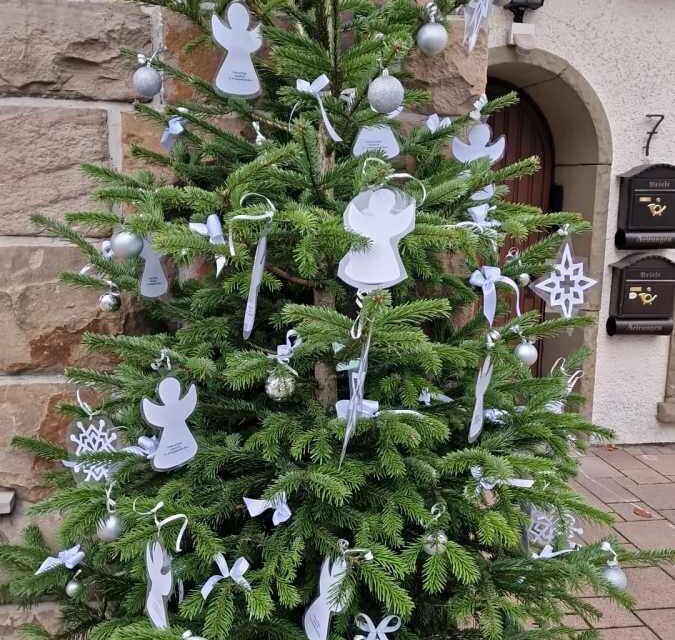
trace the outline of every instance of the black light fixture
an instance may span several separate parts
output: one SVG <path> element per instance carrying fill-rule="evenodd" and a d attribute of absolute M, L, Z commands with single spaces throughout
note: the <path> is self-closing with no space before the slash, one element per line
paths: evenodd
<path fill-rule="evenodd" d="M 514 15 L 514 22 L 519 23 L 524 22 L 524 17 L 527 10 L 536 10 L 542 7 L 545 0 L 510 0 L 508 4 L 504 4 L 504 8 L 511 11 Z"/>

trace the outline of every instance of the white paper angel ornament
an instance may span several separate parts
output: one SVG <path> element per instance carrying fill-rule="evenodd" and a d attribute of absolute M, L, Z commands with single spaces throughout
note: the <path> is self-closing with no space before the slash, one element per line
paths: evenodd
<path fill-rule="evenodd" d="M 491 166 L 503 158 L 506 150 L 506 139 L 505 135 L 501 135 L 497 140 L 491 143 L 492 131 L 491 127 L 487 124 L 480 122 L 471 126 L 468 133 L 468 142 L 463 142 L 460 138 L 455 137 L 452 142 L 452 152 L 454 157 L 459 161 L 465 163 L 471 162 L 483 158 L 489 158 Z"/>
<path fill-rule="evenodd" d="M 194 384 L 190 385 L 186 393 L 181 397 L 181 382 L 174 377 L 168 376 L 161 381 L 157 390 L 157 394 L 162 404 L 157 404 L 146 397 L 142 399 L 141 408 L 144 419 L 151 425 L 162 430 L 158 446 L 152 458 L 152 466 L 157 471 L 167 471 L 183 466 L 196 455 L 198 448 L 197 443 L 189 429 L 186 421 L 196 407 L 197 399 L 197 390 Z"/>
<path fill-rule="evenodd" d="M 387 186 L 364 190 L 352 199 L 344 214 L 344 225 L 347 230 L 368 238 L 369 244 L 365 249 L 352 249 L 339 261 L 338 278 L 361 291 L 369 291 L 391 287 L 408 277 L 398 249 L 398 242 L 414 229 L 415 223 L 416 202 L 412 197 L 398 189 Z"/>
<path fill-rule="evenodd" d="M 139 256 L 144 260 L 144 267 L 141 278 L 139 290 L 142 296 L 150 298 L 156 298 L 165 294 L 168 290 L 168 281 L 161 262 L 161 256 L 153 249 L 150 237 L 145 237 L 143 243 L 143 248 Z"/>
<path fill-rule="evenodd" d="M 352 153 L 355 157 L 359 157 L 369 152 L 379 152 L 383 154 L 385 158 L 390 159 L 394 158 L 400 154 L 400 145 L 395 132 L 389 124 L 385 123 L 380 124 L 365 126 L 360 129 L 355 140 Z M 400 114 L 403 108 L 402 106 L 385 116 L 386 119 L 391 120 Z"/>
<path fill-rule="evenodd" d="M 263 46 L 261 25 L 257 24 L 251 28 L 251 17 L 248 9 L 244 3 L 235 0 L 227 6 L 225 21 L 215 14 L 212 15 L 212 34 L 215 41 L 227 51 L 225 58 L 218 71 L 215 81 L 215 89 L 224 95 L 237 96 L 245 98 L 254 98 L 261 93 L 261 85 L 251 57 L 256 52 Z"/>

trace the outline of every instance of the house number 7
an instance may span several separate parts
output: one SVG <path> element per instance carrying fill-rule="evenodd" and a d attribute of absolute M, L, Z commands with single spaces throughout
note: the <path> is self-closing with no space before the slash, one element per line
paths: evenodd
<path fill-rule="evenodd" d="M 646 157 L 649 157 L 650 153 L 650 149 L 653 136 L 657 134 L 659 128 L 665 118 L 665 114 L 647 114 L 645 118 L 655 118 L 657 119 L 652 129 L 648 132 L 647 137 L 647 142 L 644 148 Z"/>

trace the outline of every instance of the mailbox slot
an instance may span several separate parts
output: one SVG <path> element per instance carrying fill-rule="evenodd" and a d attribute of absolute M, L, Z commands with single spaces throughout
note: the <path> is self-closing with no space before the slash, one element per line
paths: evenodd
<path fill-rule="evenodd" d="M 675 291 L 675 264 L 665 257 L 640 254 L 633 254 L 612 265 L 612 288 L 610 306 L 610 315 L 607 322 L 607 331 L 609 335 L 622 334 L 634 334 L 669 335 L 673 328 L 673 302 Z"/>
<path fill-rule="evenodd" d="M 663 164 L 640 166 L 620 177 L 620 196 L 618 222 L 615 238 L 615 245 L 620 249 L 659 248 L 668 248 L 675 247 L 675 166 Z"/>

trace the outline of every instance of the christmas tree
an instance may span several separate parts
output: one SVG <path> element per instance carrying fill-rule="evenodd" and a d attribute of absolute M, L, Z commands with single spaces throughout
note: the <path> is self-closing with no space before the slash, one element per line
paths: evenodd
<path fill-rule="evenodd" d="M 576 472 L 578 450 L 611 434 L 573 411 L 581 399 L 571 393 L 584 353 L 572 354 L 546 378 L 532 375 L 536 341 L 589 324 L 576 313 L 591 282 L 571 251 L 570 238 L 588 227 L 576 213 L 549 213 L 507 201 L 508 183 L 538 170 L 535 157 L 496 170 L 505 141 L 491 139 L 485 120 L 516 97 L 477 101 L 474 112 L 450 121 L 436 116 L 403 131 L 394 114 L 426 103 L 424 91 L 407 89 L 404 61 L 416 43 L 429 56 L 445 45 L 442 18 L 460 4 L 445 0 L 426 10 L 409 0 L 266 0 L 242 3 L 155 0 L 156 4 L 184 14 L 204 29 L 204 40 L 227 50 L 215 83 L 164 64 L 160 55 L 141 60 L 133 83 L 147 97 L 159 92 L 159 72 L 191 86 L 199 98 L 159 110 L 138 103 L 137 111 L 165 126 L 166 155 L 136 147 L 135 154 L 173 176 L 167 181 L 146 170 L 129 176 L 101 166 L 84 167 L 98 183 L 99 211 L 69 214 L 65 223 L 37 216 L 40 228 L 81 248 L 88 267 L 62 277 L 71 284 L 101 289 L 100 308 L 113 312 L 122 304 L 143 304 L 147 331 L 142 335 L 85 335 L 88 349 L 113 356 L 109 369 L 68 369 L 69 382 L 98 392 L 94 408 L 81 401 L 61 407 L 74 420 L 67 445 L 17 437 L 14 444 L 55 463 L 45 475 L 54 492 L 32 509 L 35 515 L 59 512 L 58 549 L 47 546 L 36 526 L 25 530 L 25 544 L 0 546 L 0 562 L 9 577 L 2 591 L 4 601 L 29 606 L 47 598 L 63 603 L 63 638 L 146 640 L 201 636 L 210 640 L 322 640 L 364 636 L 369 640 L 440 638 L 526 639 L 593 638 L 595 633 L 565 626 L 566 614 L 600 615 L 579 593 L 590 590 L 630 606 L 620 562 L 651 563 L 673 557 L 669 551 L 626 552 L 613 540 L 581 547 L 575 542 L 574 518 L 607 523 L 610 516 L 585 504 L 565 483 Z M 519 313 L 519 294 L 529 283 L 562 317 L 542 322 L 539 312 Z M 466 9 L 471 46 L 488 2 L 472 2 Z M 221 119 L 233 115 L 250 124 L 248 139 L 231 133 Z M 503 256 L 502 245 L 535 237 L 526 249 Z M 84 239 L 93 232 L 115 234 L 101 249 Z M 37 625 L 26 625 L 27 638 L 53 638 Z"/>

